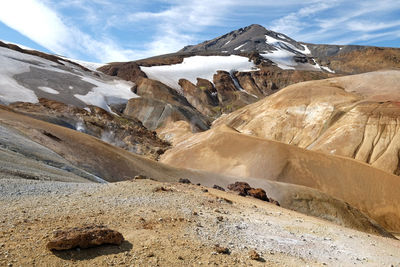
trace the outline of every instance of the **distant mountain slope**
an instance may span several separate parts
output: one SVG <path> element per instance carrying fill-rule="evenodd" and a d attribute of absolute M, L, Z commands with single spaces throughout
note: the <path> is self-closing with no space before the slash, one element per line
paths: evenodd
<path fill-rule="evenodd" d="M 270 97 L 220 118 L 214 122 L 214 127 L 226 124 L 244 133 L 309 149 L 353 158 L 370 164 L 376 167 L 392 173 L 400 174 L 399 163 L 400 148 L 399 144 L 400 84 L 400 70 L 395 70 L 374 72 L 295 84 L 285 88 Z"/>

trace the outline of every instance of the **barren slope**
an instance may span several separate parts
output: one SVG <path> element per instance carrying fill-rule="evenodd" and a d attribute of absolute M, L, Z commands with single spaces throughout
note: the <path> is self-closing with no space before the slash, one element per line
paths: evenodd
<path fill-rule="evenodd" d="M 213 172 L 231 176 L 246 177 L 256 179 L 261 187 L 264 180 L 273 180 L 288 183 L 302 185 L 317 189 L 341 200 L 345 201 L 358 208 L 386 228 L 395 231 L 400 230 L 400 179 L 396 176 L 354 160 L 306 150 L 297 147 L 242 134 L 223 126 L 193 136 L 185 141 L 177 144 L 162 156 L 161 161 L 172 166 Z"/>

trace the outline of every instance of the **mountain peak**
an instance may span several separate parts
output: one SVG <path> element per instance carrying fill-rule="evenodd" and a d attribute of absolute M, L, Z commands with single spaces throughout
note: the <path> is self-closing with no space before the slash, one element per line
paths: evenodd
<path fill-rule="evenodd" d="M 276 51 L 278 45 L 278 49 L 282 49 L 281 45 L 285 49 L 297 54 L 301 54 L 301 52 L 306 50 L 302 45 L 284 34 L 275 32 L 267 29 L 261 25 L 257 24 L 252 24 L 246 27 L 241 28 L 221 36 L 211 40 L 203 42 L 197 45 L 187 46 L 183 48 L 180 52 L 203 52 L 207 51 L 212 52 L 218 52 L 232 54 L 238 54 L 242 52 L 254 52 L 254 51 L 263 53 L 267 52 Z"/>

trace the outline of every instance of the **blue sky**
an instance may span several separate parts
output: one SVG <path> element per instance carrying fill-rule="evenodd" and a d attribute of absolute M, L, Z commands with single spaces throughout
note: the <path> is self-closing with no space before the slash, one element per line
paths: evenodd
<path fill-rule="evenodd" d="M 2 2 L 0 10 L 0 39 L 24 45 L 36 49 L 86 61 L 101 62 L 122 61 L 133 60 L 176 51 L 189 44 L 195 44 L 251 24 L 260 24 L 269 29 L 284 33 L 296 40 L 315 43 L 372 45 L 379 46 L 400 47 L 400 0 L 325 0 L 280 0 L 195 0 L 191 1 L 175 0 L 160 0 L 154 1 L 128 0 L 13 0 Z"/>

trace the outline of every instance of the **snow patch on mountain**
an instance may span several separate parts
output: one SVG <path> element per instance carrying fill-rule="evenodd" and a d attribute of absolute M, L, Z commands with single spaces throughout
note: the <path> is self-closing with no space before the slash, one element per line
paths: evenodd
<path fill-rule="evenodd" d="M 58 91 L 48 87 L 42 86 L 41 86 L 37 88 L 45 92 L 52 94 L 59 94 L 59 93 Z"/>
<path fill-rule="evenodd" d="M 237 71 L 250 71 L 257 70 L 256 66 L 246 57 L 234 55 L 228 56 L 195 56 L 184 58 L 183 62 L 179 64 L 147 67 L 140 67 L 143 72 L 151 79 L 157 80 L 176 90 L 181 91 L 181 88 L 178 83 L 180 79 L 185 79 L 195 84 L 197 83 L 197 78 L 201 78 L 206 79 L 212 82 L 213 80 L 213 75 L 219 70 L 230 72 Z"/>
<path fill-rule="evenodd" d="M 290 43 L 282 40 L 280 40 L 266 34 L 266 43 L 274 47 L 275 50 L 269 51 L 265 51 L 264 53 L 260 53 L 261 56 L 272 61 L 280 68 L 286 70 L 295 69 L 312 70 L 316 71 L 320 71 L 323 69 L 315 61 L 315 65 L 308 63 L 299 63 L 294 60 L 295 56 L 304 56 L 311 55 L 310 51 L 306 45 L 300 45 L 304 48 L 303 50 L 299 49 Z M 285 36 L 279 35 L 277 37 L 281 38 Z"/>
<path fill-rule="evenodd" d="M 38 103 L 38 96 L 43 92 L 53 95 L 53 99 L 70 105 L 74 100 L 78 99 L 82 101 L 87 105 L 94 105 L 102 108 L 111 112 L 109 105 L 122 103 L 126 103 L 129 99 L 139 97 L 130 90 L 134 83 L 122 80 L 111 80 L 95 76 L 90 72 L 83 71 L 80 67 L 67 62 L 63 65 L 35 56 L 15 51 L 11 49 L 0 47 L 0 104 L 8 104 L 20 101 L 34 103 Z M 61 77 L 59 82 L 56 87 L 49 85 L 49 82 L 54 80 L 55 72 L 65 75 L 66 79 Z M 23 83 L 17 80 L 16 76 L 25 75 L 27 75 Z M 67 92 L 59 89 L 58 84 L 60 84 L 60 88 L 64 87 L 69 88 Z M 84 87 L 78 88 L 82 81 L 86 82 Z M 34 74 L 35 69 L 39 69 L 41 74 Z M 86 93 L 82 96 L 82 91 Z M 75 83 L 75 86 L 70 85 Z"/>
<path fill-rule="evenodd" d="M 92 105 L 100 107 L 110 112 L 113 112 L 108 105 L 126 103 L 130 99 L 139 97 L 131 91 L 133 85 L 131 82 L 120 80 L 115 80 L 108 82 L 100 81 L 90 77 L 84 77 L 81 79 L 97 86 L 85 95 L 75 94 L 75 98 L 76 97 L 84 102 L 89 105 Z"/>

